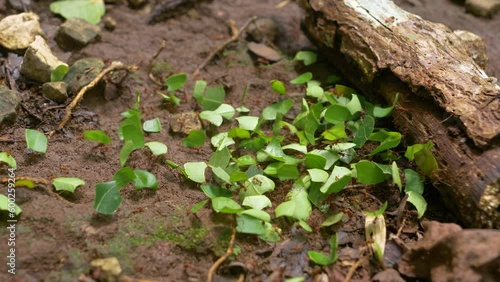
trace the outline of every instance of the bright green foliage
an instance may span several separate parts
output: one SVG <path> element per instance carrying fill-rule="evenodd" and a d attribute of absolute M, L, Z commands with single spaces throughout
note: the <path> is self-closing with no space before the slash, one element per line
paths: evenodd
<path fill-rule="evenodd" d="M 226 132 L 216 132 L 210 139 L 214 152 L 208 162 L 188 162 L 182 167 L 167 160 L 168 165 L 179 170 L 188 178 L 198 183 L 211 202 L 213 210 L 219 213 L 235 214 L 238 232 L 258 235 L 262 240 L 279 241 L 279 229 L 273 225 L 273 217 L 287 217 L 293 220 L 306 231 L 313 232 L 307 221 L 312 213 L 313 206 L 326 214 L 330 206 L 326 201 L 331 193 L 338 193 L 350 185 L 375 185 L 392 181 L 399 189 L 408 194 L 408 201 L 416 206 L 419 216 L 425 211 L 425 200 L 421 197 L 423 190 L 422 181 L 416 172 L 405 170 L 405 184 L 400 175 L 400 169 L 394 161 L 399 157 L 394 149 L 400 145 L 402 136 L 397 132 L 393 132 L 377 127 L 377 118 L 389 115 L 395 106 L 396 101 L 389 107 L 375 106 L 346 86 L 336 85 L 333 93 L 325 90 L 319 81 L 312 80 L 312 73 L 305 73 L 292 80 L 291 84 L 304 84 L 305 96 L 302 100 L 301 111 L 292 122 L 285 117 L 294 104 L 294 99 L 285 99 L 264 108 L 260 116 L 234 116 L 238 110 L 223 102 L 225 94 L 222 87 L 207 88 L 207 82 L 197 81 L 192 95 L 202 107 L 201 118 L 217 126 L 221 125 L 224 120 L 237 120 L 237 125 Z M 313 251 L 309 252 L 310 259 L 317 264 L 327 265 L 336 261 L 337 236 L 330 238 L 331 250 L 330 256 Z M 372 246 L 379 259 L 383 253 L 382 231 L 386 226 L 378 225 L 370 229 L 370 239 L 378 241 Z M 282 203 L 271 203 L 272 193 L 278 185 L 290 180 L 294 183 Z M 429 145 L 420 145 L 407 152 L 409 158 L 425 165 L 430 162 L 424 149 L 430 150 Z M 340 223 L 345 216 L 341 211 L 329 216 L 320 226 L 324 227 Z M 277 80 L 271 80 L 271 89 L 280 94 L 286 94 L 285 84 Z M 297 55 L 297 59 L 302 60 L 307 64 L 315 62 L 314 54 L 306 52 Z M 383 218 L 386 203 L 378 212 L 365 214 L 373 219 Z M 192 206 L 193 213 L 207 205 L 206 200 Z M 209 166 L 212 182 L 206 184 L 205 170 Z M 330 83 L 338 81 L 340 77 L 332 76 Z M 370 152 L 366 148 L 375 148 Z M 183 142 L 191 138 L 191 134 Z"/>
<path fill-rule="evenodd" d="M 44 134 L 32 129 L 26 129 L 25 132 L 25 136 L 28 150 L 29 149 L 43 154 L 46 152 L 47 146 L 47 138 Z"/>
<path fill-rule="evenodd" d="M 59 65 L 51 72 L 51 76 L 50 78 L 51 82 L 57 82 L 62 81 L 69 68 L 67 65 Z"/>
<path fill-rule="evenodd" d="M 149 188 L 155 190 L 157 189 L 158 184 L 157 180 L 155 176 L 149 172 L 145 170 L 137 170 L 137 169 L 133 171 L 135 175 L 134 182 L 135 188 L 139 190 L 143 188 Z"/>
<path fill-rule="evenodd" d="M 156 156 L 160 155 L 165 154 L 168 152 L 168 149 L 166 145 L 160 142 L 154 141 L 149 142 L 145 143 L 145 146 L 149 148 L 151 150 L 152 154 Z"/>
<path fill-rule="evenodd" d="M 184 168 L 188 178 L 193 181 L 199 183 L 203 183 L 206 181 L 205 178 L 205 170 L 207 166 L 205 162 L 189 162 L 184 164 Z"/>
<path fill-rule="evenodd" d="M 201 147 L 205 142 L 206 138 L 206 134 L 204 130 L 192 130 L 187 137 L 182 139 L 182 142 L 185 147 Z"/>
<path fill-rule="evenodd" d="M 418 144 L 408 147 L 404 156 L 410 160 L 415 160 L 415 162 L 424 175 L 431 176 L 433 171 L 439 168 L 437 162 L 430 149 L 435 145 L 430 141 L 424 144 Z"/>
<path fill-rule="evenodd" d="M 196 213 L 207 204 L 209 200 L 207 199 L 202 201 L 201 201 L 194 205 L 191 209 L 191 213 Z"/>
<path fill-rule="evenodd" d="M 314 251 L 308 251 L 308 255 L 311 260 L 317 264 L 325 266 L 328 265 L 333 264 L 337 259 L 337 250 L 338 246 L 337 241 L 337 236 L 336 234 L 331 236 L 329 241 L 330 245 L 330 255 L 328 256 L 322 253 Z"/>
<path fill-rule="evenodd" d="M 54 188 L 55 186 L 56 191 L 67 191 L 73 193 L 77 187 L 85 184 L 85 181 L 82 180 L 78 178 L 59 177 L 54 179 L 53 182 Z"/>
<path fill-rule="evenodd" d="M 147 120 L 143 123 L 143 130 L 146 132 L 154 133 L 161 132 L 161 123 L 158 117 L 153 119 Z"/>
<path fill-rule="evenodd" d="M 127 185 L 133 181 L 134 181 L 135 177 L 136 177 L 133 169 L 129 167 L 123 167 L 117 172 L 115 174 L 113 178 L 117 187 L 121 188 Z"/>
<path fill-rule="evenodd" d="M 271 86 L 272 90 L 282 95 L 286 94 L 286 89 L 284 83 L 278 80 L 271 80 Z"/>
<path fill-rule="evenodd" d="M 302 84 L 306 83 L 310 80 L 311 80 L 313 76 L 312 73 L 308 72 L 305 73 L 295 78 L 290 81 L 291 84 Z"/>
<path fill-rule="evenodd" d="M 176 74 L 169 77 L 165 79 L 164 84 L 168 87 L 168 91 L 173 92 L 181 88 L 185 85 L 187 77 L 186 73 L 179 73 L 181 74 Z"/>
<path fill-rule="evenodd" d="M 22 212 L 22 210 L 18 205 L 14 203 L 14 207 L 10 206 L 9 205 L 9 198 L 6 196 L 2 194 L 0 194 L 0 211 L 7 211 L 11 213 L 13 213 L 17 216 L 18 215 Z"/>
<path fill-rule="evenodd" d="M 119 192 L 120 188 L 118 188 L 115 181 L 103 183 L 98 183 L 96 186 L 96 193 L 94 205 L 94 209 L 98 212 L 103 214 L 107 214 L 109 215 L 114 213 L 118 208 L 123 200 Z"/>
<path fill-rule="evenodd" d="M 341 221 L 344 215 L 344 213 L 340 212 L 335 214 L 334 214 L 328 217 L 321 225 L 322 227 L 329 226 L 333 225 Z"/>
<path fill-rule="evenodd" d="M 84 133 L 84 138 L 87 140 L 91 141 L 95 141 L 102 144 L 109 144 L 111 141 L 111 139 L 104 131 L 100 130 L 86 130 L 82 133 Z"/>
<path fill-rule="evenodd" d="M 105 6 L 103 0 L 64 0 L 62 1 L 55 1 L 50 4 L 50 9 L 53 13 L 58 14 L 62 16 L 67 19 L 72 18 L 79 18 L 87 21 L 90 23 L 97 25 L 100 21 L 105 12 Z"/>
<path fill-rule="evenodd" d="M 13 157 L 12 155 L 11 155 L 7 152 L 0 152 L 0 162 L 4 162 L 5 163 L 10 167 L 14 169 L 17 169 L 17 165 L 16 161 Z"/>
<path fill-rule="evenodd" d="M 308 51 L 298 51 L 296 55 L 294 59 L 294 60 L 298 60 L 303 61 L 304 65 L 308 66 L 309 65 L 314 64 L 317 60 L 317 56 L 314 52 Z"/>

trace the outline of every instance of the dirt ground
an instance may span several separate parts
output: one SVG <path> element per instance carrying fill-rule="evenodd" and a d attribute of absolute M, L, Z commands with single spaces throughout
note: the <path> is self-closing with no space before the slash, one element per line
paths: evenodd
<path fill-rule="evenodd" d="M 48 179 L 64 176 L 82 178 L 87 182 L 72 195 L 58 195 L 48 186 L 39 185 L 34 189 L 17 189 L 17 202 L 23 210 L 17 228 L 17 274 L 14 279 L 1 268 L 0 281 L 79 281 L 91 281 L 89 262 L 95 258 L 116 257 L 129 279 L 146 279 L 158 281 L 205 281 L 208 269 L 226 250 L 230 233 L 229 223 L 206 207 L 195 216 L 188 211 L 196 203 L 206 198 L 197 186 L 187 181 L 176 171 L 165 165 L 164 159 L 180 163 L 209 160 L 212 150 L 208 142 L 200 150 L 183 147 L 180 135 L 171 133 L 172 116 L 176 113 L 200 110 L 190 97 L 196 79 L 205 79 L 211 86 L 224 85 L 227 93 L 226 102 L 236 107 L 240 105 L 245 86 L 250 85 L 245 103 L 254 115 L 280 98 L 268 87 L 271 79 L 289 81 L 302 71 L 288 59 L 269 65 L 262 64 L 247 53 L 245 37 L 231 45 L 205 68 L 198 77 L 189 76 L 179 107 L 162 107 L 162 97 L 155 93 L 161 88 L 148 79 L 149 62 L 165 38 L 167 46 L 154 61 L 169 63 L 171 73 L 185 72 L 191 74 L 215 48 L 230 37 L 228 19 L 234 19 L 239 27 L 251 16 L 271 17 L 278 23 L 280 33 L 276 46 L 291 59 L 298 50 L 314 49 L 299 27 L 303 11 L 293 2 L 280 9 L 275 7 L 281 0 L 223 0 L 203 1 L 185 13 L 153 25 L 146 23 L 153 4 L 139 10 L 130 9 L 123 0 L 107 6 L 106 15 L 116 19 L 117 25 L 114 31 L 103 30 L 99 41 L 73 53 L 61 51 L 53 39 L 62 19 L 53 15 L 48 8 L 50 0 L 32 2 L 30 8 L 39 15 L 49 44 L 56 56 L 70 64 L 80 58 L 95 57 L 140 67 L 138 71 L 130 75 L 117 87 L 108 87 L 103 95 L 87 96 L 64 131 L 52 137 L 46 155 L 35 159 L 25 152 L 24 129 L 29 127 L 47 132 L 55 127 L 63 115 L 64 108 L 46 108 L 56 105 L 40 97 L 40 86 L 19 81 L 25 109 L 20 108 L 16 125 L 0 132 L 0 136 L 15 138 L 19 142 L 0 142 L 0 151 L 9 151 L 18 162 L 17 176 Z M 238 234 L 236 241 L 237 256 L 231 256 L 219 269 L 215 281 L 236 281 L 243 268 L 246 272 L 246 281 L 281 281 L 294 277 L 305 277 L 305 281 L 324 281 L 321 274 L 327 274 L 330 281 L 342 280 L 353 263 L 360 257 L 359 249 L 365 242 L 362 210 L 375 210 L 383 201 L 389 201 L 388 211 L 396 210 L 401 199 L 398 190 L 374 188 L 368 191 L 352 189 L 339 193 L 334 200 L 335 209 L 347 215 L 341 224 L 308 234 L 282 218 L 274 222 L 283 229 L 283 241 L 271 244 L 248 235 Z M 165 158 L 154 159 L 146 152 L 135 152 L 129 161 L 131 167 L 149 170 L 157 176 L 159 183 L 158 191 L 136 191 L 131 187 L 123 188 L 123 206 L 112 216 L 97 215 L 92 208 L 95 194 L 94 188 L 97 183 L 110 181 L 119 167 L 120 142 L 117 138 L 105 149 L 95 147 L 93 143 L 83 139 L 82 129 L 100 129 L 116 137 L 121 112 L 133 106 L 136 90 L 142 94 L 141 109 L 145 114 L 144 119 L 159 117 L 164 129 L 153 138 L 164 143 L 170 148 Z M 490 59 L 488 74 L 500 77 L 500 14 L 492 19 L 480 19 L 465 13 L 464 8 L 451 1 L 401 0 L 395 2 L 427 19 L 444 23 L 455 29 L 466 29 L 481 35 L 487 43 Z M 307 250 L 329 252 L 328 237 L 335 232 L 339 235 L 339 258 L 335 265 L 322 268 L 307 262 Z M 434 190 L 429 186 L 426 195 L 430 205 L 425 219 L 437 219 L 443 222 L 455 221 L 454 216 L 447 213 Z M 400 237 L 410 246 L 421 236 L 421 228 L 414 213 L 408 212 Z M 382 269 L 366 260 L 356 271 L 351 281 L 367 281 Z M 3 214 L 0 221 L 0 251 L 3 257 L 7 253 L 5 219 Z M 317 231 L 323 219 L 319 211 L 315 211 L 308 223 Z M 396 218 L 387 216 L 389 232 L 397 233 L 399 225 Z M 278 199 L 286 194 L 286 186 L 275 190 L 270 197 Z M 15 12 L 7 8 L 0 0 L 1 16 Z M 289 91 L 301 93 L 298 87 Z M 4 176 L 7 170 L 1 169 L 0 175 Z M 35 112 L 41 119 L 33 117 Z"/>

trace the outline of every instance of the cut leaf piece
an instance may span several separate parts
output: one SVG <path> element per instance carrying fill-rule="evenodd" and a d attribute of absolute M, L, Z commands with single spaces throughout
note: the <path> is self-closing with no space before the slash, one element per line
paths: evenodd
<path fill-rule="evenodd" d="M 230 198 L 224 197 L 216 197 L 212 199 L 212 205 L 213 209 L 217 212 L 235 214 L 240 212 L 243 211 L 243 210 L 239 204 Z"/>
<path fill-rule="evenodd" d="M 237 217 L 237 225 L 236 229 L 238 232 L 250 234 L 254 234 L 261 235 L 265 233 L 267 231 L 264 227 L 263 221 L 257 218 L 248 215 L 242 214 Z"/>
<path fill-rule="evenodd" d="M 166 84 L 168 88 L 169 89 L 167 90 L 172 92 L 177 90 L 184 86 L 184 85 L 186 81 L 187 77 L 186 73 L 180 73 L 171 76 L 165 79 L 165 86 Z"/>
<path fill-rule="evenodd" d="M 219 186 L 213 185 L 201 185 L 201 188 L 204 193 L 211 199 L 218 197 L 223 197 L 230 198 L 232 197 L 232 193 L 227 189 L 223 188 Z"/>
<path fill-rule="evenodd" d="M 12 155 L 11 155 L 7 152 L 0 152 L 0 162 L 4 162 L 5 163 L 10 167 L 14 169 L 17 169 L 17 165 L 16 161 Z"/>
<path fill-rule="evenodd" d="M 85 184 L 85 181 L 82 180 L 78 178 L 59 177 L 54 179 L 53 182 L 54 188 L 55 186 L 56 191 L 67 191 L 73 193 L 77 187 Z"/>
<path fill-rule="evenodd" d="M 132 168 L 128 167 L 124 167 L 115 173 L 113 179 L 115 182 L 118 189 L 120 189 L 128 184 L 133 181 L 136 177 L 136 176 Z"/>
<path fill-rule="evenodd" d="M 256 195 L 252 196 L 248 196 L 244 198 L 242 205 L 245 206 L 260 210 L 267 207 L 272 207 L 272 204 L 270 200 L 267 196 L 263 195 Z"/>
<path fill-rule="evenodd" d="M 302 62 L 307 66 L 313 64 L 317 61 L 317 57 L 316 53 L 309 51 L 299 51 L 294 58 L 294 60 L 304 61 Z"/>
<path fill-rule="evenodd" d="M 120 194 L 119 195 L 119 190 L 117 186 L 115 180 L 110 182 L 102 183 L 98 183 L 96 186 L 96 193 L 94 205 L 94 209 L 101 214 L 105 214 L 109 215 L 114 213 L 118 208 L 123 200 Z"/>
<path fill-rule="evenodd" d="M 66 19 L 75 18 L 79 18 L 85 20 L 90 23 L 96 25 L 100 22 L 101 18 L 105 12 L 105 6 L 103 0 L 65 0 L 61 1 L 55 1 L 50 4 L 50 9 L 53 13 L 62 15 Z"/>
<path fill-rule="evenodd" d="M 243 214 L 251 216 L 259 219 L 265 222 L 270 222 L 271 218 L 269 214 L 267 212 L 257 209 L 249 209 L 241 212 L 240 214 Z"/>
<path fill-rule="evenodd" d="M 272 90 L 282 95 L 286 93 L 286 89 L 284 83 L 278 80 L 270 80 L 271 84 Z"/>
<path fill-rule="evenodd" d="M 335 166 L 332 172 L 326 182 L 320 187 L 320 191 L 325 194 L 334 193 L 336 193 L 340 191 L 350 182 L 352 177 L 351 175 L 351 171 L 348 169 L 344 167 L 339 166 Z"/>
<path fill-rule="evenodd" d="M 259 123 L 259 117 L 251 116 L 240 116 L 242 117 L 237 117 L 236 120 L 238 120 L 240 129 L 243 129 L 251 131 L 254 131 L 257 127 Z"/>
<path fill-rule="evenodd" d="M 378 261 L 381 265 L 384 265 L 383 258 L 385 248 L 386 240 L 386 228 L 384 216 L 382 214 L 378 215 L 366 214 L 365 221 L 365 233 L 367 242 L 372 242 L 368 243 L 376 257 Z"/>
<path fill-rule="evenodd" d="M 202 183 L 206 182 L 205 175 L 205 169 L 207 168 L 207 164 L 204 162 L 189 162 L 184 164 L 184 168 L 187 175 L 189 179 L 193 181 L 198 183 Z"/>
<path fill-rule="evenodd" d="M 63 64 L 58 66 L 51 72 L 50 79 L 51 82 L 57 82 L 62 81 L 69 68 L 67 65 Z"/>
<path fill-rule="evenodd" d="M 149 148 L 151 150 L 152 154 L 156 156 L 160 155 L 165 154 L 168 152 L 168 147 L 164 144 L 160 142 L 154 141 L 150 142 L 145 143 L 145 146 Z"/>
<path fill-rule="evenodd" d="M 422 177 L 415 171 L 410 169 L 405 169 L 404 173 L 405 173 L 406 184 L 404 190 L 407 193 L 411 191 L 415 192 L 421 195 L 423 194 L 424 190 L 424 185 Z"/>
<path fill-rule="evenodd" d="M 418 193 L 414 191 L 408 191 L 407 193 L 408 197 L 407 201 L 413 204 L 417 210 L 418 216 L 418 218 L 421 218 L 424 214 L 426 210 L 427 206 L 427 202 L 426 201 L 421 194 Z"/>
<path fill-rule="evenodd" d="M 214 111 L 202 111 L 199 115 L 200 118 L 208 121 L 216 126 L 220 126 L 222 124 L 223 120 L 222 116 L 217 113 Z"/>
<path fill-rule="evenodd" d="M 307 72 L 295 78 L 290 81 L 291 84 L 302 84 L 306 83 L 310 80 L 311 80 L 313 76 L 311 72 Z"/>
<path fill-rule="evenodd" d="M 30 129 L 26 129 L 25 132 L 25 136 L 28 150 L 29 149 L 43 154 L 46 152 L 47 146 L 47 137 L 42 133 L 38 131 Z"/>
<path fill-rule="evenodd" d="M 196 213 L 202 208 L 204 207 L 209 200 L 207 199 L 202 201 L 201 201 L 194 205 L 191 209 L 191 213 L 195 214 Z"/>
<path fill-rule="evenodd" d="M 191 130 L 188 136 L 182 139 L 182 142 L 185 147 L 200 147 L 204 145 L 206 138 L 206 134 L 204 130 Z"/>
<path fill-rule="evenodd" d="M 377 184 L 382 182 L 386 179 L 383 172 L 378 165 L 373 162 L 364 160 L 362 160 L 355 165 L 357 176 L 357 181 L 364 184 L 371 185 Z"/>
<path fill-rule="evenodd" d="M 105 132 L 101 130 L 86 130 L 82 133 L 84 133 L 84 137 L 86 140 L 100 142 L 98 143 L 104 144 L 108 144 L 111 142 L 111 138 Z"/>
<path fill-rule="evenodd" d="M 2 194 L 0 194 L 0 210 L 2 210 L 6 211 L 10 213 L 14 213 L 17 217 L 21 212 L 22 214 L 22 209 L 16 204 L 9 203 L 9 198 L 6 196 Z"/>
<path fill-rule="evenodd" d="M 293 105 L 294 102 L 293 99 L 287 99 L 276 103 L 275 103 L 263 109 L 262 113 L 262 117 L 266 120 L 275 120 L 279 114 L 284 115 L 288 112 Z"/>
<path fill-rule="evenodd" d="M 153 119 L 147 120 L 143 123 L 143 130 L 146 132 L 150 132 L 154 133 L 161 132 L 161 123 L 158 117 Z"/>
<path fill-rule="evenodd" d="M 136 176 L 134 180 L 135 187 L 138 191 L 139 190 L 143 188 L 149 188 L 153 190 L 157 190 L 158 183 L 156 178 L 153 174 L 148 171 L 144 170 L 139 170 L 135 169 L 134 172 L 135 176 Z"/>
<path fill-rule="evenodd" d="M 330 226 L 335 224 L 341 221 L 344 215 L 344 213 L 342 212 L 338 212 L 338 213 L 331 215 L 321 224 L 321 227 Z"/>

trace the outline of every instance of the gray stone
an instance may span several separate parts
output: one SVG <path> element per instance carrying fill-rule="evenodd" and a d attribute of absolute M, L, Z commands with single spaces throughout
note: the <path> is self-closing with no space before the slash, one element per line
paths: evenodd
<path fill-rule="evenodd" d="M 500 0 L 466 0 L 465 5 L 466 11 L 480 17 L 491 17 L 500 10 Z"/>
<path fill-rule="evenodd" d="M 15 91 L 9 89 L 3 86 L 0 86 L 0 129 L 6 124 L 15 122 L 17 116 L 15 111 L 20 104 L 20 100 L 19 93 Z"/>
<path fill-rule="evenodd" d="M 113 31 L 116 27 L 117 23 L 115 19 L 110 16 L 107 16 L 103 18 L 104 25 L 105 29 L 109 31 Z"/>
<path fill-rule="evenodd" d="M 71 94 L 75 94 L 82 88 L 91 82 L 102 70 L 104 66 L 104 62 L 98 58 L 85 58 L 77 61 L 70 67 L 63 80 L 67 84 L 68 92 Z"/>
<path fill-rule="evenodd" d="M 39 22 L 39 18 L 37 14 L 31 12 L 27 13 L 23 13 L 9 16 L 0 21 L 0 45 L 10 50 L 26 49 L 35 40 L 35 36 L 44 34 Z"/>
<path fill-rule="evenodd" d="M 44 84 L 42 88 L 42 92 L 43 96 L 51 100 L 62 103 L 66 101 L 68 97 L 67 90 L 67 84 L 61 81 L 59 82 L 48 82 Z"/>
<path fill-rule="evenodd" d="M 84 20 L 76 18 L 72 18 L 67 20 L 61 25 L 55 38 L 56 42 L 62 49 L 67 50 L 72 50 L 81 48 L 96 40 L 100 39 L 100 28 Z"/>
<path fill-rule="evenodd" d="M 50 77 L 51 73 L 57 66 L 62 65 L 67 65 L 61 61 L 53 55 L 49 47 L 45 41 L 41 36 L 36 36 L 36 40 L 32 42 L 28 48 L 25 53 L 23 62 L 21 66 L 21 74 L 32 80 L 43 83 L 50 81 Z"/>
<path fill-rule="evenodd" d="M 257 42 L 262 42 L 266 40 L 273 42 L 275 41 L 278 34 L 278 28 L 276 22 L 271 18 L 264 17 L 257 19 L 252 23 L 248 26 L 248 34 L 250 34 L 253 40 Z"/>

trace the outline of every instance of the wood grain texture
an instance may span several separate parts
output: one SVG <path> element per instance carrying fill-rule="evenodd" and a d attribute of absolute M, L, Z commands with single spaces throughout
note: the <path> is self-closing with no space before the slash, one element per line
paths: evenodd
<path fill-rule="evenodd" d="M 500 146 L 500 102 L 496 94 L 500 91 L 495 78 L 488 77 L 477 63 L 471 47 L 455 33 L 444 25 L 430 22 L 401 9 L 390 0 L 303 0 L 302 4 L 307 13 L 304 24 L 311 38 L 322 52 L 361 90 L 368 95 L 384 97 L 390 103 L 398 92 L 402 95 L 393 114 L 396 126 L 407 136 L 410 142 L 424 142 L 431 140 L 436 144 L 434 152 L 441 168 L 432 177 L 444 200 L 468 226 L 500 227 Z"/>

